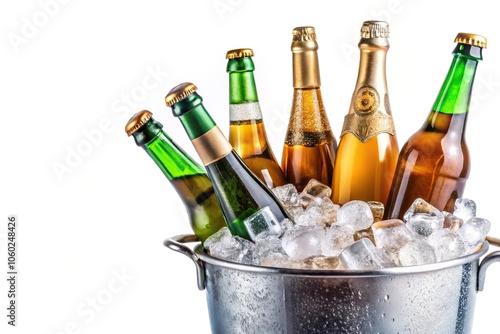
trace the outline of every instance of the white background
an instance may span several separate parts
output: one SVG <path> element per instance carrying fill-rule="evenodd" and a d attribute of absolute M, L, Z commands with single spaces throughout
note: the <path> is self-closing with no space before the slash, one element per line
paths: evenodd
<path fill-rule="evenodd" d="M 291 33 L 295 26 L 310 25 L 316 27 L 324 102 L 334 134 L 338 139 L 357 76 L 359 28 L 364 20 L 377 19 L 389 21 L 391 32 L 387 66 L 389 94 L 400 145 L 424 123 L 451 62 L 455 35 L 460 31 L 483 34 L 489 39 L 483 62 L 479 64 L 467 129 L 467 137 L 472 157 L 472 169 L 464 196 L 476 200 L 479 214 L 492 222 L 491 235 L 500 236 L 500 224 L 496 215 L 500 177 L 495 163 L 498 149 L 498 106 L 500 102 L 500 37 L 497 12 L 490 1 L 463 1 L 393 0 L 336 2 L 301 1 L 202 0 L 192 1 L 107 1 L 29 0 L 2 2 L 0 11 L 1 35 L 0 77 L 2 125 L 1 196 L 0 212 L 1 228 L 0 267 L 6 276 L 6 224 L 8 215 L 18 214 L 18 327 L 7 326 L 7 281 L 0 279 L 0 333 L 21 333 L 209 333 L 209 322 L 204 292 L 197 290 L 194 265 L 189 259 L 162 246 L 165 238 L 190 232 L 184 208 L 175 191 L 150 158 L 124 132 L 125 123 L 137 110 L 150 109 L 172 139 L 199 161 L 186 134 L 164 103 L 165 94 L 176 84 L 189 80 L 197 85 L 207 108 L 226 135 L 228 130 L 228 83 L 225 54 L 228 49 L 247 47 L 254 48 L 255 75 L 264 119 L 275 154 L 279 161 L 292 98 Z M 488 268 L 484 292 L 478 292 L 473 333 L 498 333 L 497 305 L 500 295 L 500 263 Z"/>

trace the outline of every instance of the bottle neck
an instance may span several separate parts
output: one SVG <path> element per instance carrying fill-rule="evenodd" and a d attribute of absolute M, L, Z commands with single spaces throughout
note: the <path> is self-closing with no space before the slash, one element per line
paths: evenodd
<path fill-rule="evenodd" d="M 196 162 L 175 143 L 171 139 L 167 134 L 162 131 L 161 124 L 151 119 L 139 130 L 134 133 L 134 137 L 138 145 L 142 147 L 157 165 L 169 181 L 191 175 L 205 174 L 204 169 Z"/>
<path fill-rule="evenodd" d="M 205 166 L 225 157 L 231 152 L 233 148 L 219 128 L 208 113 L 201 102 L 201 97 L 198 104 L 189 104 L 191 109 L 188 111 L 183 110 L 182 107 L 177 104 L 173 106 L 179 108 L 179 117 L 193 145 Z M 188 99 L 198 94 L 194 93 L 185 99 Z"/>
<path fill-rule="evenodd" d="M 242 57 L 244 58 L 230 59 L 228 62 L 227 70 L 229 73 L 229 89 L 230 115 L 230 123 L 236 123 L 257 120 L 262 120 L 262 116 L 253 72 L 254 68 L 253 62 L 250 57 Z"/>
<path fill-rule="evenodd" d="M 350 133 L 363 143 L 382 133 L 387 133 L 394 136 L 396 133 L 391 111 L 387 86 L 386 71 L 386 58 L 389 45 L 387 38 L 361 38 L 359 43 L 360 55 L 360 60 L 356 85 L 353 93 L 349 111 L 344 120 L 341 136 L 347 133 Z"/>
<path fill-rule="evenodd" d="M 321 85 L 319 69 L 319 62 L 317 50 L 318 48 L 316 41 L 294 41 L 291 48 L 293 57 L 293 88 L 319 88 Z"/>
<path fill-rule="evenodd" d="M 453 52 L 454 56 L 449 70 L 433 106 L 433 111 L 449 114 L 458 114 L 467 113 L 469 108 L 473 84 L 474 79 L 478 63 L 482 58 L 481 53 L 482 49 L 479 47 L 459 43 Z"/>
<path fill-rule="evenodd" d="M 369 86 L 377 91 L 379 96 L 384 97 L 388 92 L 386 74 L 386 59 L 388 47 L 388 43 L 377 43 L 380 45 L 376 45 L 372 43 L 360 42 L 359 46 L 360 50 L 360 60 L 357 80 L 355 90 L 356 91 L 363 86 Z M 382 102 L 378 108 L 385 109 Z"/>
<path fill-rule="evenodd" d="M 254 65 L 252 59 L 249 57 L 241 57 L 243 58 L 229 59 L 227 67 L 227 71 L 229 74 L 229 94 L 230 104 L 238 104 L 250 102 L 259 102 L 258 98 L 254 76 L 253 72 L 254 70 Z"/>

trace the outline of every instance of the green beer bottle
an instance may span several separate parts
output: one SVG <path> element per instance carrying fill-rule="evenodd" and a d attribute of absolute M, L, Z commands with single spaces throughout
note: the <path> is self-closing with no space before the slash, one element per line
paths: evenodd
<path fill-rule="evenodd" d="M 464 190 L 470 171 L 470 156 L 465 137 L 466 124 L 474 79 L 478 63 L 482 60 L 482 49 L 486 47 L 486 38 L 479 35 L 464 33 L 460 33 L 455 38 L 456 46 L 453 52 L 453 60 L 432 109 L 422 127 L 409 138 L 400 151 L 395 173 L 385 211 L 385 218 L 402 218 L 415 199 L 421 198 L 441 211 L 453 212 L 455 200 L 463 195 Z"/>
<path fill-rule="evenodd" d="M 201 242 L 226 225 L 211 182 L 203 168 L 178 146 L 162 129 L 162 124 L 153 119 L 150 111 L 144 110 L 135 114 L 127 123 L 125 129 L 128 136 L 133 136 L 137 145 L 143 148 L 154 161 L 170 182 L 183 202 L 187 210 L 192 230 Z"/>
<path fill-rule="evenodd" d="M 254 54 L 251 48 L 229 50 L 225 55 L 228 60 L 227 69 L 229 76 L 230 124 L 228 140 L 238 154 L 254 174 L 270 188 L 284 185 L 286 182 L 284 174 L 272 151 L 271 146 L 268 141 L 259 102 L 253 71 L 255 67 L 252 58 Z"/>
<path fill-rule="evenodd" d="M 174 87 L 167 95 L 165 99 L 166 105 L 172 108 L 173 115 L 179 118 L 202 161 L 212 182 L 228 227 L 232 234 L 251 240 L 251 236 L 245 225 L 244 220 L 263 208 L 267 206 L 279 222 L 288 217 L 287 213 L 273 193 L 246 165 L 230 144 L 202 104 L 202 97 L 196 93 L 197 88 L 194 84 L 187 82 Z"/>

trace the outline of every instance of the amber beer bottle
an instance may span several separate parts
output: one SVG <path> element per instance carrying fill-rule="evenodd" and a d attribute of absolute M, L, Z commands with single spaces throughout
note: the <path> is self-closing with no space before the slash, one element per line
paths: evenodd
<path fill-rule="evenodd" d="M 399 148 L 389 100 L 386 76 L 386 57 L 389 46 L 389 27 L 386 21 L 365 21 L 361 28 L 361 38 L 358 46 L 360 50 L 360 60 L 357 80 L 351 101 L 349 112 L 345 117 L 336 157 L 332 187 L 332 201 L 342 205 L 352 200 L 375 201 L 385 204 L 389 193 L 399 153 Z"/>
<path fill-rule="evenodd" d="M 317 51 L 318 45 L 314 27 L 306 26 L 294 28 L 291 49 L 293 57 L 293 94 L 292 107 L 282 153 L 282 168 L 288 183 L 294 184 L 300 192 L 311 179 L 315 179 L 326 185 L 331 185 L 337 146 L 337 142 L 334 136 L 324 107 L 320 88 L 321 84 L 320 80 L 319 63 Z"/>
<path fill-rule="evenodd" d="M 204 241 L 208 237 L 226 225 L 221 209 L 219 205 L 211 182 L 203 168 L 196 162 L 162 130 L 162 124 L 154 119 L 151 112 L 146 109 L 133 115 L 126 125 L 125 130 L 128 136 L 133 136 L 137 145 L 143 148 L 164 174 L 183 202 L 188 213 L 192 229 L 200 241 Z"/>
<path fill-rule="evenodd" d="M 455 38 L 456 46 L 454 50 L 451 65 L 432 108 L 422 127 L 409 138 L 402 148 L 399 156 L 392 187 L 387 204 L 385 217 L 402 219 L 404 214 L 415 199 L 421 198 L 440 210 L 453 211 L 455 201 L 458 197 L 462 197 L 470 169 L 470 157 L 465 135 L 468 112 L 476 69 L 478 64 L 482 59 L 482 49 L 486 47 L 486 38 L 479 35 L 467 33 L 460 33 Z"/>
<path fill-rule="evenodd" d="M 165 99 L 167 106 L 171 107 L 174 116 L 179 118 L 202 162 L 212 183 L 228 227 L 232 234 L 247 239 L 251 239 L 244 220 L 263 208 L 267 206 L 275 216 L 278 222 L 290 217 L 272 191 L 250 170 L 232 147 L 203 105 L 201 96 L 196 92 L 197 88 L 194 84 L 187 82 L 178 85 L 170 90 Z"/>
<path fill-rule="evenodd" d="M 229 75 L 229 80 L 230 126 L 228 139 L 233 148 L 239 155 L 254 174 L 270 188 L 284 185 L 286 182 L 283 172 L 272 151 L 271 146 L 268 141 L 258 98 L 254 75 L 253 50 L 249 48 L 229 50 L 226 54 L 226 58 L 228 59 L 227 68 Z"/>

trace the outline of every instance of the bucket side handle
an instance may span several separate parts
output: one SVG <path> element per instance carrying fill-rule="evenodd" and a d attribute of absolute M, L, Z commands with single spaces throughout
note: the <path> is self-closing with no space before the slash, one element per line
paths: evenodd
<path fill-rule="evenodd" d="M 487 268 L 493 263 L 496 262 L 500 262 L 500 251 L 496 251 L 489 254 L 481 261 L 478 272 L 478 291 L 483 291 L 485 282 L 486 272 Z"/>
<path fill-rule="evenodd" d="M 186 243 L 195 242 L 199 241 L 195 235 L 186 234 L 184 235 L 179 235 L 169 238 L 165 239 L 163 243 L 166 247 L 170 249 L 180 253 L 190 258 L 194 262 L 196 269 L 198 289 L 201 291 L 205 289 L 205 272 L 203 263 L 195 253 L 192 249 L 184 245 Z"/>

